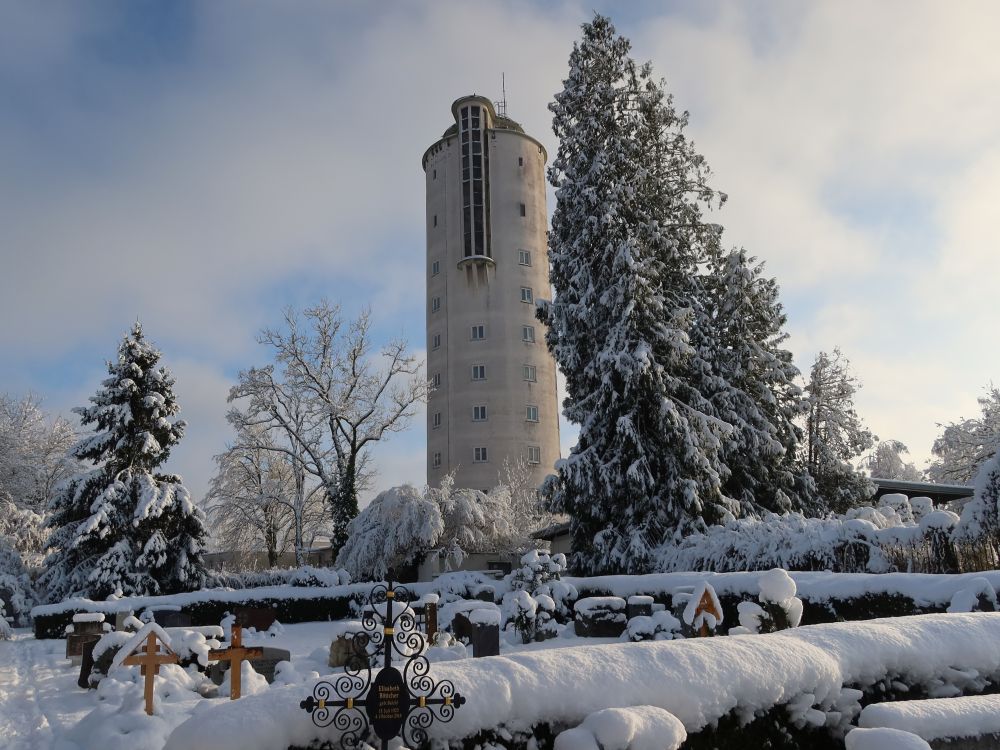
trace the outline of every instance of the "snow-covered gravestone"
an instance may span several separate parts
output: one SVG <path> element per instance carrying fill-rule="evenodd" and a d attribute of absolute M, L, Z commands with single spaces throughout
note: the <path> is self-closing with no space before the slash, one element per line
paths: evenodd
<path fill-rule="evenodd" d="M 715 635 L 717 629 L 724 621 L 721 604 L 714 589 L 708 582 L 704 580 L 693 592 L 684 610 L 682 618 L 685 624 L 696 636 L 703 637 Z"/>

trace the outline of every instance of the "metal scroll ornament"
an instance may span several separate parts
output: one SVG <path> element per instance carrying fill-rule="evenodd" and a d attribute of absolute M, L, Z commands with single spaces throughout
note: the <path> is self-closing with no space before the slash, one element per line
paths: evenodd
<path fill-rule="evenodd" d="M 417 630 L 413 611 L 408 607 L 412 596 L 404 586 L 395 586 L 390 582 L 375 586 L 370 592 L 362 620 L 364 631 L 352 638 L 353 652 L 342 674 L 331 680 L 322 680 L 315 685 L 312 694 L 300 703 L 300 707 L 308 712 L 317 727 L 325 728 L 332 725 L 341 732 L 340 743 L 345 750 L 355 748 L 373 732 L 381 741 L 382 750 L 387 750 L 389 740 L 401 735 L 410 747 L 425 745 L 428 739 L 427 730 L 434 722 L 448 722 L 453 718 L 455 710 L 465 703 L 465 698 L 456 692 L 450 680 L 434 680 L 429 674 L 430 664 L 423 654 L 426 644 L 424 635 Z M 402 673 L 392 663 L 394 653 L 403 664 Z M 373 675 L 371 664 L 373 660 L 383 666 Z"/>

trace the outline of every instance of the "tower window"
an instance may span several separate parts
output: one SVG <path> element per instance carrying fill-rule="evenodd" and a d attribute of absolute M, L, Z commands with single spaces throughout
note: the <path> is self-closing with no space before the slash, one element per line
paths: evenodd
<path fill-rule="evenodd" d="M 441 334 L 437 333 L 432 336 L 432 348 L 437 349 L 441 346 Z"/>
<path fill-rule="evenodd" d="M 518 157 L 518 166 L 523 166 L 523 157 Z"/>
<path fill-rule="evenodd" d="M 526 405 L 526 415 L 525 420 L 531 422 L 539 422 L 539 416 L 538 409 L 537 405 Z"/>
<path fill-rule="evenodd" d="M 436 260 L 432 262 L 432 276 L 437 276 L 440 272 L 440 261 Z"/>
<path fill-rule="evenodd" d="M 533 296 L 532 289 L 528 287 L 521 287 L 520 291 L 521 297 L 521 301 L 525 303 L 533 303 Z"/>
<path fill-rule="evenodd" d="M 536 366 L 530 365 L 523 365 L 523 379 L 528 382 L 537 382 L 537 377 Z"/>
<path fill-rule="evenodd" d="M 487 421 L 487 405 L 477 405 L 473 407 L 473 415 L 472 417 L 473 421 L 481 422 L 482 421 Z"/>
<path fill-rule="evenodd" d="M 484 463 L 488 461 L 487 447 L 473 447 L 473 463 Z"/>
<path fill-rule="evenodd" d="M 433 218 L 433 226 L 436 227 L 437 227 L 438 223 L 438 219 L 437 215 L 434 215 Z"/>
<path fill-rule="evenodd" d="M 526 216 L 526 204 L 522 203 L 519 204 L 519 210 L 521 218 Z"/>
<path fill-rule="evenodd" d="M 462 197 L 463 251 L 464 257 L 480 255 L 491 257 L 489 230 L 489 203 L 487 198 L 489 175 L 489 150 L 483 148 L 485 123 L 486 117 L 481 115 L 482 107 L 473 105 L 461 108 L 459 121 L 462 167 Z"/>
<path fill-rule="evenodd" d="M 528 454 L 527 460 L 529 464 L 541 464 L 541 455 L 540 446 L 528 446 L 527 452 Z"/>
<path fill-rule="evenodd" d="M 526 326 L 522 326 L 522 341 L 528 343 L 535 343 L 535 331 L 534 326 L 524 325 Z"/>
<path fill-rule="evenodd" d="M 478 381 L 486 380 L 486 366 L 481 364 L 472 365 L 472 380 Z"/>
<path fill-rule="evenodd" d="M 434 468 L 439 468 L 441 465 L 441 461 L 442 461 L 440 452 L 434 452 L 433 457 L 432 464 Z"/>
<path fill-rule="evenodd" d="M 440 297 L 433 297 L 431 304 L 431 312 L 435 312 L 439 311 L 441 302 L 440 301 Z"/>
<path fill-rule="evenodd" d="M 483 340 L 486 338 L 485 333 L 485 326 L 481 324 L 479 325 L 475 325 L 471 327 L 471 340 Z"/>
<path fill-rule="evenodd" d="M 518 252 L 518 261 L 519 265 L 527 266 L 531 266 L 531 254 L 529 250 L 521 249 Z"/>
<path fill-rule="evenodd" d="M 436 180 L 437 176 L 437 171 L 435 168 L 433 171 L 433 179 Z"/>
<path fill-rule="evenodd" d="M 432 382 L 434 388 L 440 388 L 442 380 L 440 373 L 436 373 L 433 377 Z"/>
<path fill-rule="evenodd" d="M 440 427 L 442 422 L 442 417 L 441 412 L 437 412 L 433 414 L 432 426 L 434 430 Z"/>

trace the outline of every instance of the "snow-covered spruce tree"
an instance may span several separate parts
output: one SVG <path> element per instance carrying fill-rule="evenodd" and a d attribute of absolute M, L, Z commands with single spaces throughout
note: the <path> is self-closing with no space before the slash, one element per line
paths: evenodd
<path fill-rule="evenodd" d="M 701 205 L 721 197 L 706 186 L 707 167 L 683 136 L 686 116 L 677 114 L 646 66 L 640 68 L 629 56 L 630 42 L 617 35 L 609 20 L 599 15 L 583 26 L 583 39 L 574 46 L 564 87 L 550 106 L 560 147 L 549 173 L 557 198 L 549 244 L 554 301 L 540 308 L 539 317 L 548 327 L 546 341 L 567 380 L 566 417 L 580 425 L 579 442 L 542 489 L 550 510 L 572 516 L 573 568 L 583 574 L 615 571 L 633 573 L 649 569 L 652 548 L 664 540 L 722 516 L 719 468 L 720 437 L 729 427 L 715 418 L 688 374 L 701 366 L 687 335 L 695 317 L 695 274 L 707 241 L 716 241 L 718 229 L 700 220 Z"/>
<path fill-rule="evenodd" d="M 808 399 L 806 456 L 808 468 L 816 483 L 821 502 L 830 510 L 841 514 L 851 507 L 866 504 L 874 493 L 874 487 L 868 479 L 851 465 L 850 461 L 870 448 L 877 439 L 865 427 L 855 409 L 853 399 L 859 386 L 839 348 L 835 348 L 832 355 L 820 351 L 811 369 L 806 391 Z"/>
<path fill-rule="evenodd" d="M 76 458 L 94 463 L 94 468 L 68 479 L 51 502 L 51 549 L 41 581 L 52 601 L 74 596 L 102 598 L 119 590 L 126 595 L 170 593 L 201 587 L 206 573 L 200 556 L 207 534 L 202 513 L 193 503 L 179 476 L 156 473 L 183 434 L 185 422 L 169 420 L 180 410 L 173 392 L 174 381 L 168 370 L 159 364 L 160 352 L 145 340 L 138 322 L 120 344 L 117 360 L 108 364 L 109 376 L 87 406 L 75 409 L 84 425 L 93 425 L 94 433 L 80 441 L 70 452 Z"/>
<path fill-rule="evenodd" d="M 701 388 L 710 401 L 717 416 L 735 428 L 724 440 L 723 459 L 726 469 L 723 493 L 738 502 L 744 513 L 814 509 L 816 488 L 799 453 L 804 434 L 795 421 L 807 412 L 807 403 L 801 389 L 795 382 L 800 374 L 789 351 L 781 347 L 787 337 L 784 327 L 786 321 L 776 280 L 763 275 L 763 265 L 741 250 L 713 254 L 702 282 L 706 291 L 704 317 L 691 333 L 705 362 L 710 363 L 710 371 L 700 373 Z"/>
<path fill-rule="evenodd" d="M 1000 451 L 982 465 L 974 481 L 974 497 L 963 508 L 960 520 L 953 535 L 954 540 L 962 542 L 977 542 L 988 546 L 993 561 L 1000 561 Z"/>

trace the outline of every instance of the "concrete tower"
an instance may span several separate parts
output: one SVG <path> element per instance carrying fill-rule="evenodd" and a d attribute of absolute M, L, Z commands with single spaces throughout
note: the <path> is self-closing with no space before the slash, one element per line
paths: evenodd
<path fill-rule="evenodd" d="M 435 487 L 448 472 L 456 471 L 456 486 L 486 490 L 495 485 L 505 457 L 523 457 L 531 467 L 533 484 L 538 487 L 559 457 L 558 412 L 555 363 L 544 342 L 544 328 L 535 317 L 535 298 L 550 298 L 547 251 L 547 221 L 545 183 L 546 149 L 515 122 L 497 113 L 489 99 L 476 95 L 459 98 L 451 107 L 455 122 L 422 156 L 426 182 L 427 261 L 427 330 L 428 374 L 435 387 L 428 401 L 427 482 Z"/>

